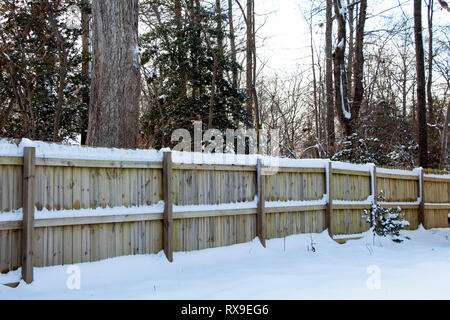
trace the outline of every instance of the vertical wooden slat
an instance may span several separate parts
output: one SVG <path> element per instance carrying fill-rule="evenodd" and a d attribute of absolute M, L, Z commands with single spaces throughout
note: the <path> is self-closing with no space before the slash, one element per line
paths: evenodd
<path fill-rule="evenodd" d="M 258 198 L 257 217 L 257 234 L 260 241 L 263 246 L 266 247 L 265 236 L 265 214 L 264 209 L 265 205 L 264 180 L 264 176 L 262 172 L 262 164 L 261 159 L 257 159 L 257 194 Z"/>
<path fill-rule="evenodd" d="M 172 213 L 173 205 L 172 182 L 172 154 L 169 152 L 165 152 L 163 159 L 163 180 L 164 202 L 164 218 L 163 237 L 164 251 L 167 258 L 171 263 L 173 260 L 173 224 Z"/>
<path fill-rule="evenodd" d="M 72 170 L 74 170 L 70 167 L 66 167 L 68 168 L 63 168 L 63 198 L 62 202 L 63 209 L 64 209 L 68 210 L 73 208 L 73 187 L 74 187 Z"/>
<path fill-rule="evenodd" d="M 77 225 L 79 226 L 73 226 L 72 231 L 72 263 L 81 263 L 82 261 L 82 231 L 81 226 Z"/>
<path fill-rule="evenodd" d="M 332 162 L 329 162 L 328 165 L 327 175 L 326 178 L 328 190 L 328 199 L 326 207 L 325 226 L 327 230 L 328 228 L 328 232 L 331 237 L 333 236 L 332 224 L 333 206 L 333 179 Z"/>
<path fill-rule="evenodd" d="M 35 148 L 25 147 L 24 152 L 23 179 L 23 217 L 22 240 L 22 277 L 25 282 L 29 284 L 33 281 L 33 239 L 34 217 L 34 201 L 35 197 L 34 193 L 35 187 Z"/>
<path fill-rule="evenodd" d="M 425 196 L 424 187 L 424 172 L 422 168 L 421 167 L 419 178 L 419 182 L 420 198 L 421 200 L 419 206 L 419 222 L 418 220 L 419 226 L 421 223 L 424 227 L 424 205 L 425 201 L 424 196 Z"/>
<path fill-rule="evenodd" d="M 62 229 L 63 238 L 62 236 L 63 243 L 62 246 L 62 263 L 65 265 L 74 263 L 73 260 L 73 239 L 73 228 L 75 227 L 69 226 L 64 226 Z"/>
<path fill-rule="evenodd" d="M 82 189 L 81 185 L 82 179 L 81 177 L 82 173 L 81 168 L 73 168 L 72 175 L 73 179 L 72 180 L 72 208 L 76 210 L 82 209 L 81 208 L 81 202 L 82 198 L 81 195 L 82 193 Z"/>

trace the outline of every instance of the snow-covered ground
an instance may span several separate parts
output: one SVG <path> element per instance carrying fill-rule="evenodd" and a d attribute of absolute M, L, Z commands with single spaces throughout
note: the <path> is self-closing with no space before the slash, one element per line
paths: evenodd
<path fill-rule="evenodd" d="M 267 249 L 263 248 L 257 239 L 250 243 L 186 253 L 174 253 L 174 263 L 168 263 L 163 254 L 121 257 L 97 262 L 66 266 L 35 268 L 35 280 L 30 286 L 22 283 L 15 289 L 0 285 L 0 299 L 207 299 L 251 299 L 412 299 L 450 299 L 450 229 L 420 230 L 401 232 L 411 239 L 399 244 L 386 238 L 373 242 L 372 234 L 366 233 L 362 239 L 349 241 L 345 244 L 339 244 L 330 239 L 326 233 L 298 235 L 267 241 Z M 20 276 L 20 269 L 5 275 L 0 275 L 0 283 L 15 282 Z"/>

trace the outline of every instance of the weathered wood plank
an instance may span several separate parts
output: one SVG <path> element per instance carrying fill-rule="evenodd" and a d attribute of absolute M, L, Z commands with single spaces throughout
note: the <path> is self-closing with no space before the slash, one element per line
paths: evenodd
<path fill-rule="evenodd" d="M 62 236 L 63 244 L 62 246 L 63 250 L 62 249 L 63 256 L 62 263 L 65 265 L 73 263 L 73 259 L 74 255 L 73 248 L 74 241 L 73 236 L 73 227 L 71 226 L 66 226 L 62 228 L 63 238 Z"/>
<path fill-rule="evenodd" d="M 371 175 L 370 172 L 366 171 L 356 171 L 345 169 L 333 169 L 334 174 L 350 175 L 361 176 L 369 176 Z"/>
<path fill-rule="evenodd" d="M 23 157 L 16 157 L 0 156 L 0 165 L 23 165 Z"/>
<path fill-rule="evenodd" d="M 172 212 L 173 208 L 172 177 L 172 154 L 169 152 L 165 152 L 163 157 L 163 179 L 164 201 L 164 215 L 163 213 L 164 227 L 163 235 L 164 251 L 167 258 L 171 263 L 173 260 L 173 223 Z"/>
<path fill-rule="evenodd" d="M 191 170 L 212 171 L 241 171 L 239 172 L 248 171 L 254 171 L 256 170 L 254 166 L 232 165 L 217 165 L 207 164 L 209 165 L 203 164 L 187 164 L 173 163 L 173 170 Z"/>
<path fill-rule="evenodd" d="M 401 180 L 415 180 L 415 181 L 419 180 L 419 178 L 418 176 L 408 175 L 401 175 L 382 173 L 377 173 L 377 177 L 379 178 L 383 178 Z"/>
<path fill-rule="evenodd" d="M 72 248 L 72 263 L 81 263 L 82 261 L 82 234 L 82 230 L 81 225 L 76 225 L 71 227 L 72 229 L 72 244 L 71 242 Z"/>
<path fill-rule="evenodd" d="M 331 237 L 333 234 L 332 224 L 333 214 L 333 201 L 334 197 L 333 190 L 333 173 L 332 162 L 328 163 L 328 168 L 326 176 L 326 181 L 328 196 L 328 200 L 326 205 L 325 216 L 325 229 L 328 229 L 328 232 Z"/>
<path fill-rule="evenodd" d="M 34 228 L 34 212 L 35 208 L 34 204 L 35 194 L 35 148 L 29 148 L 24 148 L 23 183 L 23 212 L 22 235 L 22 278 L 27 283 L 31 283 L 33 280 L 33 252 L 34 234 L 33 236 Z"/>
<path fill-rule="evenodd" d="M 266 247 L 265 234 L 266 227 L 265 224 L 265 200 L 264 185 L 265 187 L 264 177 L 262 174 L 262 164 L 261 159 L 258 159 L 257 164 L 257 195 L 258 199 L 257 216 L 257 234 L 260 241 L 263 246 Z"/>
<path fill-rule="evenodd" d="M 36 158 L 36 165 L 41 166 L 45 166 L 70 167 L 93 168 L 127 168 L 138 169 L 153 168 L 158 169 L 162 168 L 162 162 L 142 161 L 119 161 L 97 160 L 73 159 L 42 158 Z M 0 157 L 1 160 L 4 157 Z M 12 159 L 7 161 L 13 161 Z"/>

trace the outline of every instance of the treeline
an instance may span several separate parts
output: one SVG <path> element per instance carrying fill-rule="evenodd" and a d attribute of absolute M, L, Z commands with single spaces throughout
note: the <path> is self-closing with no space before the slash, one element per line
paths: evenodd
<path fill-rule="evenodd" d="M 268 74 L 259 52 L 264 44 L 257 2 L 250 0 L 129 0 L 116 3 L 96 0 L 57 0 L 21 1 L 5 0 L 0 3 L 0 136 L 59 142 L 78 139 L 82 144 L 136 148 L 153 148 L 172 147 L 171 134 L 176 129 L 183 128 L 193 132 L 194 121 L 202 121 L 203 130 L 214 128 L 222 131 L 241 127 L 259 130 L 280 128 L 280 155 L 294 158 L 318 157 L 357 162 L 373 162 L 384 165 L 448 168 L 449 72 L 449 25 L 433 25 L 435 12 L 449 14 L 445 1 L 415 0 L 399 5 L 402 14 L 390 19 L 381 19 L 375 15 L 367 0 L 313 0 L 302 3 L 302 15 L 310 29 L 297 31 L 310 37 L 310 63 L 284 74 Z M 375 19 L 380 22 L 376 29 L 366 27 Z M 404 12 L 407 6 L 414 10 L 414 16 Z M 421 9 L 426 11 L 427 21 L 422 21 Z"/>
<path fill-rule="evenodd" d="M 257 83 L 264 124 L 268 126 L 281 126 L 284 130 L 281 139 L 281 148 L 283 155 L 291 157 L 332 157 L 336 160 L 359 162 L 373 162 L 380 165 L 405 166 L 418 166 L 448 169 L 449 154 L 448 150 L 450 43 L 448 37 L 450 26 L 446 23 L 435 23 L 436 13 L 447 18 L 450 14 L 444 1 L 412 1 L 394 4 L 386 2 L 387 9 L 374 7 L 368 1 L 335 0 L 318 1 L 304 2 L 301 13 L 309 28 L 305 30 L 310 36 L 310 60 L 292 72 L 260 77 Z M 418 8 L 423 11 L 424 20 Z"/>

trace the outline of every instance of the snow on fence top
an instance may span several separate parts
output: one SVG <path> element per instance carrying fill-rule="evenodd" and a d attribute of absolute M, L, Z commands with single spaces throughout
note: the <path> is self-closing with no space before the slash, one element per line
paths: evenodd
<path fill-rule="evenodd" d="M 448 180 L 446 179 L 450 180 L 450 174 L 441 175 L 437 174 L 424 174 L 424 177 L 427 178 L 434 178 L 443 179 Z"/>
<path fill-rule="evenodd" d="M 216 153 L 217 154 L 172 151 L 167 148 L 159 150 L 145 150 L 141 149 L 135 150 L 127 149 L 92 147 L 88 147 L 76 145 L 68 145 L 38 141 L 34 141 L 24 138 L 17 145 L 13 140 L 5 139 L 0 139 L 0 156 L 7 157 L 23 157 L 23 149 L 26 147 L 36 147 L 36 157 L 41 158 L 71 159 L 109 161 L 161 162 L 163 161 L 163 152 L 172 152 L 172 161 L 176 163 L 185 164 L 201 164 L 234 165 L 255 166 L 258 159 L 262 159 L 263 166 L 281 167 L 302 168 L 328 168 L 329 159 L 295 159 L 272 157 L 271 156 L 234 154 Z M 345 162 L 333 161 L 332 164 L 333 169 L 360 171 L 371 172 L 375 164 L 353 164 Z M 420 167 L 411 171 L 407 170 L 380 168 L 376 168 L 378 173 L 383 173 L 401 175 L 416 176 L 420 175 Z M 425 177 L 434 177 L 444 179 L 450 179 L 450 175 L 446 175 L 426 174 Z"/>
<path fill-rule="evenodd" d="M 23 157 L 23 149 L 26 147 L 36 147 L 36 157 L 41 158 L 53 158 L 72 159 L 95 160 L 122 161 L 154 161 L 161 162 L 163 157 L 162 153 L 155 150 L 131 150 L 111 148 L 106 148 L 86 147 L 75 145 L 66 145 L 55 143 L 50 143 L 38 141 L 34 141 L 27 139 L 22 139 L 20 143 L 17 146 L 13 141 L 6 139 L 0 139 L 0 156 L 19 157 Z"/>
<path fill-rule="evenodd" d="M 120 161 L 153 162 L 163 162 L 163 152 L 170 152 L 170 149 L 152 150 L 134 150 L 111 148 L 107 148 L 87 147 L 75 145 L 67 145 L 22 139 L 19 144 L 7 139 L 0 139 L 0 156 L 15 157 L 23 157 L 23 149 L 26 147 L 36 147 L 36 157 L 41 158 L 75 159 L 86 160 Z M 255 166 L 259 158 L 263 160 L 263 165 L 268 166 L 295 167 L 310 168 L 324 168 L 330 160 L 316 159 L 293 159 L 256 155 L 226 154 L 196 153 L 172 151 L 172 161 L 176 163 L 193 164 L 243 165 Z"/>
<path fill-rule="evenodd" d="M 393 174 L 397 175 L 416 176 L 420 175 L 421 169 L 422 168 L 416 168 L 412 170 L 392 169 L 387 168 L 377 167 L 377 173 Z"/>

